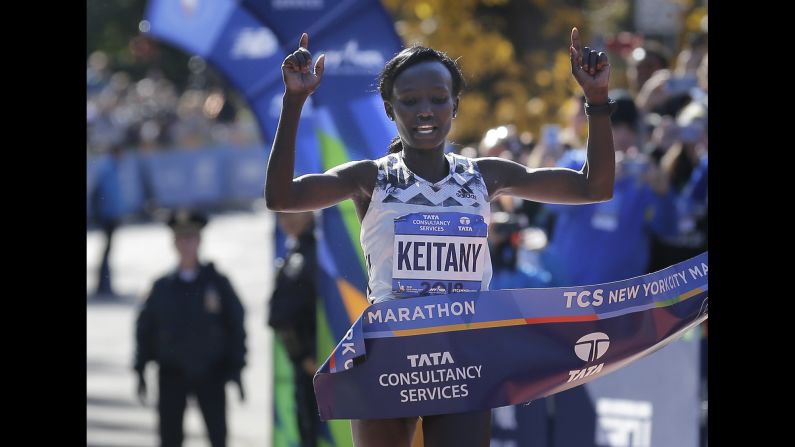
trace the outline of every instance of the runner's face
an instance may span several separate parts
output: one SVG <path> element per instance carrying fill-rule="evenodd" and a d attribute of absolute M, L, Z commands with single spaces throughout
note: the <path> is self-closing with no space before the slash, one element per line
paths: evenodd
<path fill-rule="evenodd" d="M 452 124 L 452 119 L 456 109 L 458 100 L 452 94 L 452 78 L 450 72 L 440 61 L 424 61 L 410 67 L 398 75 L 393 85 L 391 100 L 384 103 L 388 113 L 394 117 L 399 134 L 405 145 L 417 149 L 434 149 L 444 145 Z"/>

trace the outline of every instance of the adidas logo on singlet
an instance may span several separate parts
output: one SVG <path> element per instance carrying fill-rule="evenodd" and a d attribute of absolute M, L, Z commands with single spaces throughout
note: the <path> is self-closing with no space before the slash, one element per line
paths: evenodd
<path fill-rule="evenodd" d="M 456 194 L 457 197 L 461 198 L 476 199 L 476 197 L 474 193 L 466 188 L 461 188 Z"/>

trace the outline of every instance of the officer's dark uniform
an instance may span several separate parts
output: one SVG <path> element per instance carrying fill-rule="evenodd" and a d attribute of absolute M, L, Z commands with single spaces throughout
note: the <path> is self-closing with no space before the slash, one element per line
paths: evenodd
<path fill-rule="evenodd" d="M 245 364 L 244 310 L 229 280 L 215 269 L 212 263 L 200 265 L 197 276 L 191 281 L 182 280 L 177 270 L 162 277 L 156 281 L 138 317 L 136 332 L 137 346 L 134 368 L 142 375 L 147 361 L 152 360 L 159 364 L 159 424 L 162 447 L 181 446 L 183 439 L 183 417 L 188 394 L 195 395 L 204 418 L 212 447 L 226 446 L 226 431 L 225 385 L 230 379 L 239 383 L 241 371 Z"/>
<path fill-rule="evenodd" d="M 293 242 L 278 270 L 275 281 L 275 287 L 269 303 L 269 313 L 268 322 L 284 345 L 293 366 L 298 425 L 303 447 L 315 447 L 320 424 L 311 375 L 303 368 L 302 363 L 306 358 L 315 359 L 316 349 L 315 337 L 316 333 L 316 314 L 315 310 L 317 295 L 315 278 L 316 270 L 316 243 L 311 227 Z"/>

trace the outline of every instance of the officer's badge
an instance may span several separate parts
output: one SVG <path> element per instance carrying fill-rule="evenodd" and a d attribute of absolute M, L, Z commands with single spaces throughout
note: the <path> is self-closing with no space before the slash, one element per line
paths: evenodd
<path fill-rule="evenodd" d="M 300 274 L 304 267 L 304 256 L 300 253 L 297 252 L 290 255 L 285 264 L 283 270 L 284 274 L 290 279 L 294 280 Z"/>
<path fill-rule="evenodd" d="M 208 313 L 219 313 L 221 309 L 220 297 L 217 292 L 214 288 L 208 288 L 206 292 L 204 297 L 205 309 Z"/>

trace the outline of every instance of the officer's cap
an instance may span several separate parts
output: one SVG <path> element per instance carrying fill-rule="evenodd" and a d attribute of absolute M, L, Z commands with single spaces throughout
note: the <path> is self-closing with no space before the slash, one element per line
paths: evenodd
<path fill-rule="evenodd" d="M 171 214 L 168 220 L 168 224 L 175 233 L 186 233 L 199 232 L 207 223 L 207 217 L 198 211 L 184 210 L 177 210 Z"/>

